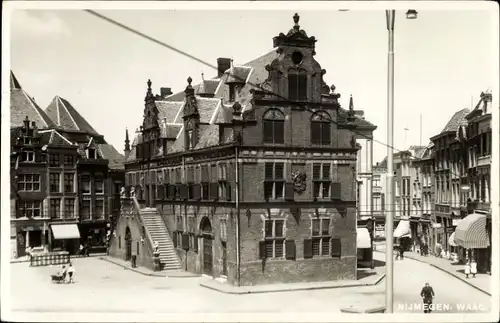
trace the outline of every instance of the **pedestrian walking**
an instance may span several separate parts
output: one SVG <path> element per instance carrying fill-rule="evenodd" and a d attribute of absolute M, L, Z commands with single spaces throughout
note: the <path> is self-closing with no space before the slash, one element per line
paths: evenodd
<path fill-rule="evenodd" d="M 475 260 L 473 259 L 471 262 L 470 267 L 470 271 L 473 276 L 474 279 L 477 273 L 477 264 Z"/>
<path fill-rule="evenodd" d="M 75 272 L 75 268 L 73 267 L 71 261 L 67 270 L 68 274 L 68 279 L 69 279 L 68 283 L 73 283 L 74 281 L 73 282 L 73 277 Z"/>
<path fill-rule="evenodd" d="M 395 260 L 398 260 L 400 256 L 400 250 L 399 252 L 400 247 L 399 245 L 395 245 L 394 248 L 395 254 L 396 252 Z"/>
<path fill-rule="evenodd" d="M 431 313 L 432 309 L 432 304 L 433 298 L 435 295 L 433 289 L 427 281 L 422 289 L 420 295 L 423 299 L 424 307 L 424 313 Z"/>
<path fill-rule="evenodd" d="M 470 262 L 466 262 L 464 268 L 464 272 L 466 276 L 466 278 L 469 278 L 469 276 L 471 273 L 471 267 Z"/>

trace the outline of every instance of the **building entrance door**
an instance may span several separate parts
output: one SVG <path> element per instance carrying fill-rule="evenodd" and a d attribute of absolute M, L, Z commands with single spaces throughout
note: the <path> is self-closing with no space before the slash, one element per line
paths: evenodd
<path fill-rule="evenodd" d="M 203 240 L 203 273 L 212 277 L 213 273 L 213 237 L 211 225 L 210 220 L 205 216 L 201 221 L 200 226 L 200 230 L 202 234 Z"/>

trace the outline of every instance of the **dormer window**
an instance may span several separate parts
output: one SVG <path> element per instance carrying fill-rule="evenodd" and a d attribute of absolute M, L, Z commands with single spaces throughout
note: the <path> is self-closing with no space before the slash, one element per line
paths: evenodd
<path fill-rule="evenodd" d="M 24 145 L 30 145 L 31 143 L 31 138 L 29 137 L 24 137 Z"/>
<path fill-rule="evenodd" d="M 289 100 L 294 101 L 298 101 L 307 100 L 307 76 L 306 71 L 302 69 L 298 70 L 294 69 L 289 69 L 288 80 Z"/>
<path fill-rule="evenodd" d="M 87 151 L 87 157 L 90 159 L 96 159 L 96 152 L 94 148 L 88 148 Z"/>
<path fill-rule="evenodd" d="M 229 87 L 229 102 L 234 102 L 235 100 L 235 94 L 236 88 L 234 84 L 230 84 Z"/>
<path fill-rule="evenodd" d="M 34 162 L 34 152 L 32 151 L 25 151 L 23 152 L 22 153 L 22 161 L 25 162 Z"/>

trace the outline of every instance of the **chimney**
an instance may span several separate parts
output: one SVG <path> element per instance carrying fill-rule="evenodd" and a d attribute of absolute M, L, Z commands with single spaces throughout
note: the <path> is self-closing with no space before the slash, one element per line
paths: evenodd
<path fill-rule="evenodd" d="M 161 87 L 160 90 L 160 95 L 162 99 L 164 99 L 168 96 L 172 94 L 171 88 L 169 87 Z"/>
<path fill-rule="evenodd" d="M 230 69 L 231 65 L 231 59 L 229 58 L 217 58 L 217 64 L 218 74 L 218 78 L 222 77 L 222 76 L 226 70 Z"/>

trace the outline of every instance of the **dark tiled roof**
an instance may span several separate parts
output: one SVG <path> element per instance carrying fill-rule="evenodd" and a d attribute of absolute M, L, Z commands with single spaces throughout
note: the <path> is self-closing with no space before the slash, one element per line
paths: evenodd
<path fill-rule="evenodd" d="M 470 110 L 466 108 L 463 109 L 455 113 L 449 121 L 441 132 L 442 133 L 452 131 L 457 131 L 458 127 L 461 125 L 466 125 L 467 123 L 466 119 L 465 117 L 469 114 Z"/>
<path fill-rule="evenodd" d="M 14 74 L 11 71 L 10 78 L 10 106 L 11 122 L 10 120 L 11 127 L 22 126 L 26 116 L 32 122 L 34 121 L 39 128 L 51 128 L 56 127 L 54 123 L 29 95 L 22 89 L 20 84 Z"/>
<path fill-rule="evenodd" d="M 182 128 L 182 124 L 167 124 L 161 126 L 161 137 L 164 138 L 171 139 L 175 139 L 179 133 L 180 129 Z"/>
<path fill-rule="evenodd" d="M 368 121 L 357 116 L 355 116 L 353 120 L 354 120 L 354 124 L 358 126 L 363 126 L 376 127 L 376 126 Z M 341 108 L 337 111 L 339 111 L 339 121 L 342 120 L 346 121 L 348 116 L 348 110 Z"/>
<path fill-rule="evenodd" d="M 99 135 L 78 111 L 72 106 L 70 102 L 63 98 L 56 96 L 46 109 L 47 114 L 61 127 L 66 130 L 76 130 L 84 132 L 93 135 Z"/>
<path fill-rule="evenodd" d="M 184 151 L 184 128 L 182 128 L 179 134 L 179 139 L 174 142 L 171 146 L 167 146 L 168 153 L 175 153 Z"/>
<path fill-rule="evenodd" d="M 158 119 L 161 120 L 165 119 L 169 123 L 173 123 L 176 116 L 180 108 L 181 110 L 185 102 L 157 101 L 155 101 L 155 104 L 158 110 Z"/>
<path fill-rule="evenodd" d="M 218 145 L 219 143 L 219 126 L 214 124 L 209 124 L 211 125 L 200 125 L 199 132 L 199 140 L 195 147 L 195 149 L 200 149 Z"/>
<path fill-rule="evenodd" d="M 117 151 L 112 145 L 108 144 L 99 144 L 98 147 L 100 151 L 102 158 L 107 159 L 109 162 L 108 166 L 110 169 L 117 170 L 124 169 L 124 156 Z"/>
<path fill-rule="evenodd" d="M 218 79 L 213 79 L 211 80 L 205 80 L 203 83 L 203 88 L 200 83 L 200 85 L 197 92 L 195 93 L 200 94 L 215 94 L 216 90 L 220 83 L 220 80 Z"/>

